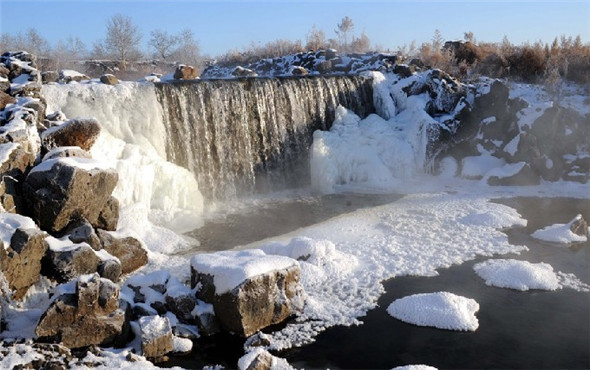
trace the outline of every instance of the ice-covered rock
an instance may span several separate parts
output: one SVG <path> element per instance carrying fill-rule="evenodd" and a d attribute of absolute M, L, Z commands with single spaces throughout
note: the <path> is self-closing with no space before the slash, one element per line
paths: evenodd
<path fill-rule="evenodd" d="M 77 146 L 84 150 L 88 151 L 90 150 L 100 134 L 101 130 L 101 126 L 95 118 L 73 118 L 59 125 L 48 129 L 42 133 L 41 138 L 44 146 L 48 151 L 56 147 L 66 147 Z"/>
<path fill-rule="evenodd" d="M 29 203 L 33 218 L 38 222 L 42 229 L 52 232 L 57 232 L 63 229 L 73 221 L 82 217 L 89 221 L 93 226 L 97 225 L 98 217 L 108 201 L 118 181 L 118 176 L 117 172 L 104 163 L 96 160 L 76 157 L 48 159 L 31 170 L 25 180 L 23 189 Z"/>
<path fill-rule="evenodd" d="M 141 330 L 141 344 L 143 355 L 148 358 L 151 358 L 156 360 L 171 352 L 175 349 L 174 344 L 174 338 L 168 317 L 154 316 L 145 316 L 140 318 L 139 323 Z"/>
<path fill-rule="evenodd" d="M 500 259 L 496 260 L 490 260 L 474 265 L 474 270 L 481 278 L 485 280 L 487 285 L 524 291 L 532 289 L 549 290 L 557 290 L 560 286 L 558 277 L 550 265 L 545 263 L 532 263 L 524 261 L 505 259 Z"/>
<path fill-rule="evenodd" d="M 557 224 L 551 225 L 539 230 L 536 230 L 531 236 L 538 239 L 550 242 L 561 243 L 566 243 L 584 242 L 588 240 L 588 227 L 584 219 L 581 214 L 579 214 L 567 224 Z"/>
<path fill-rule="evenodd" d="M 465 331 L 474 331 L 478 328 L 479 324 L 475 314 L 479 309 L 479 305 L 475 300 L 460 296 L 447 292 L 439 292 L 437 293 L 431 293 L 417 294 L 397 299 L 387 307 L 387 312 L 392 316 L 402 321 L 420 326 L 430 326 L 442 329 Z"/>
<path fill-rule="evenodd" d="M 222 327 L 227 330 L 246 337 L 270 325 L 278 323 L 302 309 L 302 290 L 299 283 L 300 275 L 300 269 L 296 260 L 281 256 L 270 256 L 259 250 L 244 250 L 195 255 L 191 260 L 191 277 L 192 287 L 198 287 L 197 298 L 212 304 Z"/>
<path fill-rule="evenodd" d="M 0 270 L 4 275 L 7 281 L 9 287 L 13 292 L 13 297 L 17 299 L 22 298 L 28 289 L 39 280 L 39 276 L 41 269 L 41 261 L 47 249 L 47 245 L 45 241 L 45 234 L 39 230 L 30 218 L 15 214 L 4 213 L 0 213 L 0 236 L 2 240 L 0 248 Z"/>
<path fill-rule="evenodd" d="M 78 348 L 93 345 L 109 345 L 114 343 L 121 335 L 125 336 L 126 326 L 126 317 L 125 308 L 119 306 L 119 289 L 117 285 L 106 279 L 100 278 L 97 274 L 81 276 L 76 282 L 76 289 L 74 294 L 64 294 L 58 297 L 41 317 L 34 333 L 41 338 L 51 339 L 61 343 L 69 348 Z"/>

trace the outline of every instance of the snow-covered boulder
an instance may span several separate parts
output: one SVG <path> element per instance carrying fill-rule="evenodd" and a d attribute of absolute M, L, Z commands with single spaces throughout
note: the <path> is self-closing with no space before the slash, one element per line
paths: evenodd
<path fill-rule="evenodd" d="M 148 358 L 154 359 L 156 360 L 173 351 L 174 349 L 174 338 L 170 324 L 169 318 L 155 315 L 153 316 L 144 316 L 139 319 L 139 323 L 141 330 L 141 344 L 143 355 Z"/>
<path fill-rule="evenodd" d="M 266 255 L 262 250 L 246 250 L 242 251 L 230 251 L 208 254 L 195 255 L 191 260 L 191 282 L 193 288 L 198 287 L 197 298 L 213 305 L 215 313 L 224 329 L 242 336 L 247 337 L 268 326 L 281 322 L 291 315 L 300 311 L 303 305 L 302 290 L 300 283 L 300 268 L 297 261 L 287 257 Z"/>
<path fill-rule="evenodd" d="M 262 348 L 255 348 L 255 349 L 247 353 L 238 360 L 238 370 L 267 370 L 276 369 L 287 370 L 294 369 L 285 359 L 274 356 Z"/>
<path fill-rule="evenodd" d="M 537 239 L 551 242 L 568 244 L 566 243 L 586 242 L 588 239 L 588 226 L 582 215 L 580 214 L 566 224 L 557 224 L 551 225 L 539 230 L 536 230 L 531 236 Z"/>
<path fill-rule="evenodd" d="M 54 238 L 48 237 L 49 247 L 43 262 L 43 274 L 61 283 L 64 283 L 84 274 L 91 274 L 97 272 L 101 259 L 96 254 L 94 250 L 86 243 L 80 244 L 67 243 L 64 245 L 58 243 Z"/>
<path fill-rule="evenodd" d="M 47 245 L 45 241 L 45 235 L 42 231 L 38 229 L 33 220 L 27 217 L 16 214 L 4 213 L 0 213 L 0 236 L 1 240 L 0 244 L 0 270 L 4 275 L 9 287 L 13 292 L 13 297 L 19 299 L 24 296 L 29 287 L 39 281 L 39 276 L 41 269 L 41 261 L 47 249 Z"/>
<path fill-rule="evenodd" d="M 238 66 L 231 72 L 232 76 L 237 77 L 255 77 L 259 75 L 254 71 L 250 69 L 239 66 Z"/>
<path fill-rule="evenodd" d="M 43 229 L 52 232 L 57 232 L 62 230 L 73 221 L 83 217 L 96 227 L 100 213 L 105 207 L 118 181 L 118 173 L 103 162 L 86 158 L 70 157 L 46 160 L 31 170 L 25 180 L 23 189 L 28 201 L 33 217 Z"/>
<path fill-rule="evenodd" d="M 125 307 L 119 307 L 119 289 L 117 285 L 106 279 L 100 278 L 97 274 L 81 276 L 75 283 L 75 292 L 63 294 L 55 300 L 41 317 L 34 333 L 40 338 L 51 339 L 61 343 L 69 348 L 78 348 L 93 345 L 109 345 L 114 343 L 120 336 L 125 334 L 126 328 L 126 318 Z"/>
<path fill-rule="evenodd" d="M 91 80 L 89 79 L 91 78 L 75 70 L 64 69 L 59 71 L 59 76 L 61 81 L 64 83 L 79 82 L 87 80 Z"/>
<path fill-rule="evenodd" d="M 101 131 L 101 127 L 97 120 L 93 118 L 84 118 L 80 117 L 71 119 L 58 126 L 51 127 L 42 133 L 41 137 L 44 148 L 48 151 L 56 147 L 66 147 L 77 146 L 84 150 L 89 151 L 99 136 Z"/>

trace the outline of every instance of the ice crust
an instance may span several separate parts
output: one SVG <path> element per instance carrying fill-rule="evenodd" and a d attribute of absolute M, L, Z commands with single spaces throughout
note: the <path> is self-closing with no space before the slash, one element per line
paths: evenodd
<path fill-rule="evenodd" d="M 475 314 L 479 309 L 479 305 L 475 300 L 460 296 L 447 292 L 437 292 L 412 295 L 395 300 L 386 310 L 392 316 L 405 322 L 421 326 L 429 326 L 441 329 L 464 331 L 474 331 L 478 328 L 479 324 Z"/>

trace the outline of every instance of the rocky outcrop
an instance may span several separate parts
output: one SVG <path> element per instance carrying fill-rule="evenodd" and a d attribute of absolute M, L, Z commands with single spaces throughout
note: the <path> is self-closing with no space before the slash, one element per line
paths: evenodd
<path fill-rule="evenodd" d="M 32 222 L 23 221 L 24 217 L 17 215 L 5 215 L 0 215 L 4 223 L 7 217 L 12 224 L 21 223 L 24 227 L 19 227 L 15 229 L 10 239 L 9 245 L 0 245 L 0 270 L 4 275 L 9 287 L 12 291 L 13 298 L 18 299 L 22 298 L 28 289 L 30 287 L 39 281 L 41 269 L 41 261 L 47 249 L 47 245 L 45 241 L 45 234 L 37 228 L 30 228 Z"/>
<path fill-rule="evenodd" d="M 174 350 L 174 338 L 170 324 L 169 318 L 155 315 L 156 316 L 144 316 L 139 319 L 139 323 L 141 331 L 141 344 L 143 355 L 148 358 L 156 360 L 156 361 Z"/>
<path fill-rule="evenodd" d="M 111 345 L 121 336 L 125 336 L 127 328 L 125 307 L 119 307 L 119 289 L 117 285 L 106 279 L 100 278 L 97 274 L 81 276 L 75 283 L 76 287 L 74 294 L 64 294 L 56 298 L 40 319 L 34 333 L 40 338 L 58 342 L 69 348 L 79 348 L 94 345 Z"/>
<path fill-rule="evenodd" d="M 67 147 L 76 146 L 86 151 L 90 150 L 100 134 L 101 130 L 101 127 L 97 120 L 93 118 L 75 118 L 69 120 L 58 126 L 53 127 L 43 132 L 41 136 L 44 148 L 48 151 L 56 147 Z"/>
<path fill-rule="evenodd" d="M 226 252 L 215 255 L 196 255 L 191 261 L 191 283 L 193 288 L 199 286 L 197 293 L 197 298 L 213 305 L 216 315 L 224 329 L 239 335 L 247 337 L 268 326 L 279 323 L 302 309 L 303 304 L 302 289 L 299 283 L 300 269 L 296 261 L 286 257 L 270 256 L 254 251 L 244 251 L 240 252 Z M 235 281 L 231 284 L 224 280 L 224 275 L 229 275 L 229 280 L 238 276 L 244 277 L 242 281 Z M 252 270 L 257 272 L 252 276 Z"/>
<path fill-rule="evenodd" d="M 33 217 L 43 229 L 52 232 L 58 232 L 62 230 L 72 222 L 84 218 L 94 226 L 97 226 L 100 213 L 105 207 L 118 180 L 118 175 L 116 171 L 107 167 L 101 162 L 90 159 L 69 157 L 52 159 L 43 162 L 32 170 L 26 178 L 23 186 Z"/>
<path fill-rule="evenodd" d="M 196 68 L 192 66 L 181 64 L 179 65 L 178 65 L 173 75 L 174 79 L 183 80 L 192 80 L 197 78 L 198 77 L 198 73 Z"/>

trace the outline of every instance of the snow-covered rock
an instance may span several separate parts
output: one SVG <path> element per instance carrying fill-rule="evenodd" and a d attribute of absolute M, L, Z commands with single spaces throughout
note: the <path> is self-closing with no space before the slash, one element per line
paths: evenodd
<path fill-rule="evenodd" d="M 75 294 L 64 294 L 58 297 L 41 317 L 34 333 L 41 338 L 53 338 L 69 348 L 78 348 L 93 345 L 106 345 L 113 344 L 124 332 L 126 321 L 125 309 L 119 307 L 119 287 L 109 280 L 100 278 L 98 274 L 81 276 L 76 282 Z"/>
<path fill-rule="evenodd" d="M 539 230 L 536 230 L 531 236 L 538 239 L 550 242 L 561 243 L 565 244 L 579 242 L 584 242 L 588 240 L 588 227 L 581 214 L 577 216 L 567 224 L 557 224 L 551 225 Z"/>
<path fill-rule="evenodd" d="M 262 348 L 256 348 L 247 353 L 238 360 L 238 370 L 289 370 L 294 369 L 285 359 L 274 356 Z"/>
<path fill-rule="evenodd" d="M 47 151 L 57 147 L 67 147 L 76 146 L 81 148 L 86 151 L 90 150 L 100 134 L 101 130 L 101 126 L 95 118 L 84 118 L 80 117 L 78 118 L 71 119 L 57 126 L 52 127 L 43 132 L 41 135 L 42 142 Z"/>
<path fill-rule="evenodd" d="M 267 255 L 262 250 L 246 250 L 242 251 L 230 251 L 197 255 L 191 258 L 191 283 L 193 288 L 197 287 L 197 298 L 213 305 L 216 315 L 224 329 L 246 337 L 270 325 L 278 323 L 302 309 L 302 290 L 299 282 L 300 276 L 300 269 L 297 261 L 283 256 Z"/>
<path fill-rule="evenodd" d="M 148 358 L 157 359 L 175 350 L 174 342 L 174 338 L 170 324 L 169 318 L 155 315 L 156 316 L 144 316 L 139 319 L 139 323 L 141 330 L 141 344 L 143 355 Z"/>
<path fill-rule="evenodd" d="M 479 309 L 479 305 L 475 300 L 460 296 L 447 292 L 438 292 L 412 295 L 398 299 L 389 305 L 387 312 L 392 316 L 402 321 L 420 326 L 430 326 L 442 329 L 465 331 L 474 331 L 478 328 L 479 324 L 475 314 Z"/>

